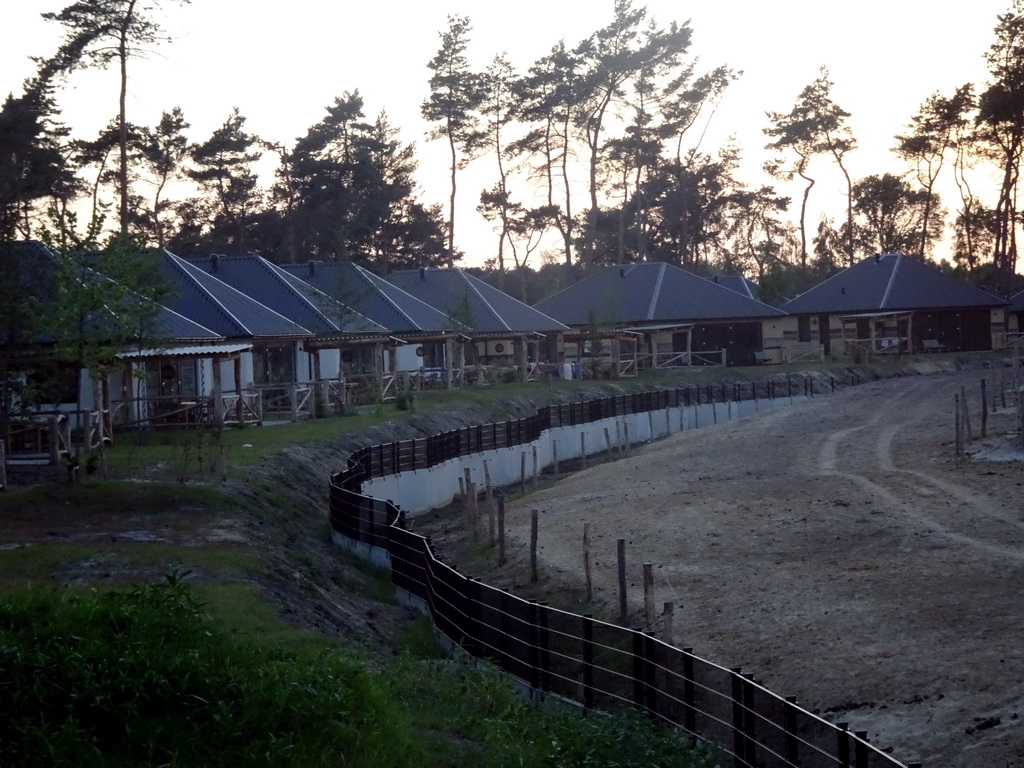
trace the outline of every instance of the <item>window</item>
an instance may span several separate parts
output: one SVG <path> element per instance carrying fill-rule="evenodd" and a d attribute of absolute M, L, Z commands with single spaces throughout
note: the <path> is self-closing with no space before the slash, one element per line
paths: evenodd
<path fill-rule="evenodd" d="M 295 358 L 291 344 L 279 345 L 255 344 L 252 351 L 254 383 L 259 384 L 290 384 L 295 382 Z"/>
<path fill-rule="evenodd" d="M 809 316 L 798 317 L 798 342 L 811 342 L 811 320 Z"/>

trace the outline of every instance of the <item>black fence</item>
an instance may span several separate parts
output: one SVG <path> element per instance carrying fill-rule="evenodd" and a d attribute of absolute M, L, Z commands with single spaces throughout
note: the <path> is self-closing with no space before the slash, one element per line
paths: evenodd
<path fill-rule="evenodd" d="M 731 399 L 812 394 L 810 379 L 792 377 L 788 386 L 746 382 L 723 389 L 718 385 L 657 391 L 550 407 L 523 419 L 456 430 L 427 438 L 373 446 L 351 456 L 348 469 L 332 477 L 330 507 L 332 529 L 352 541 L 381 548 L 390 555 L 393 585 L 425 604 L 438 630 L 473 656 L 489 660 L 541 693 L 548 693 L 578 702 L 586 709 L 613 709 L 623 705 L 635 707 L 714 746 L 737 768 L 838 768 L 904 768 L 902 764 L 867 741 L 865 732 L 851 732 L 845 723 L 831 723 L 799 707 L 793 698 L 780 698 L 739 668 L 726 669 L 700 658 L 688 648 L 674 648 L 638 628 L 625 628 L 530 601 L 467 577 L 435 555 L 429 539 L 406 529 L 404 513 L 390 502 L 361 495 L 361 484 L 367 478 L 426 467 L 467 454 L 534 441 L 548 427 L 586 423 L 625 414 Z"/>
<path fill-rule="evenodd" d="M 800 396 L 810 397 L 864 381 L 857 371 L 851 370 L 842 377 L 832 376 L 826 380 L 796 374 L 766 380 L 700 385 L 650 391 L 543 407 L 535 415 L 520 419 L 462 428 L 423 438 L 387 443 L 361 449 L 350 457 L 346 469 L 332 477 L 332 484 L 350 488 L 372 478 L 432 467 L 453 459 L 489 450 L 516 446 L 536 440 L 545 429 L 579 425 L 630 414 L 642 413 L 674 407 L 777 399 Z"/>

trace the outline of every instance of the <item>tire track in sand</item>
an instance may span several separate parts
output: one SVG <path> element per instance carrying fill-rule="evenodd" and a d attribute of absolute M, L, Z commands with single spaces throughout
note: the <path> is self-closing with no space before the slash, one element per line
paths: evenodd
<path fill-rule="evenodd" d="M 1024 524 L 1005 512 L 999 502 L 956 483 L 918 470 L 900 468 L 896 465 L 894 443 L 897 435 L 915 414 L 901 413 L 904 419 L 896 423 L 886 423 L 871 440 L 870 435 L 897 404 L 898 397 L 890 401 L 862 425 L 837 430 L 829 434 L 819 450 L 817 472 L 818 476 L 842 478 L 877 496 L 905 518 L 955 543 L 975 549 L 996 557 L 1024 562 Z M 874 462 L 881 477 L 871 478 L 876 467 L 866 466 L 859 472 L 849 468 L 839 469 L 839 448 L 847 438 L 860 432 L 860 451 L 868 442 L 873 442 Z M 900 396 L 909 396 L 921 387 L 912 387 Z M 1021 546 L 1009 546 L 1003 543 L 1009 541 L 1022 541 Z M 924 511 L 925 506 L 930 507 L 937 514 L 929 514 Z M 924 485 L 937 492 L 924 492 Z M 976 529 L 970 535 L 964 528 Z M 854 449 L 851 459 L 858 453 Z"/>

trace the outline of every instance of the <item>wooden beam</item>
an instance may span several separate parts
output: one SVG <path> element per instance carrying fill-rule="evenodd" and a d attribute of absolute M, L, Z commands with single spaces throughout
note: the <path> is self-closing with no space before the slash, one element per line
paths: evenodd
<path fill-rule="evenodd" d="M 224 420 L 222 375 L 221 368 L 222 360 L 220 356 L 214 355 L 212 358 L 212 370 L 213 388 L 212 392 L 213 402 L 213 423 L 218 427 L 223 426 Z"/>
<path fill-rule="evenodd" d="M 243 393 L 241 377 L 241 356 L 239 355 L 233 358 L 233 372 L 235 391 L 237 396 L 235 406 L 235 418 L 238 423 L 242 423 L 244 416 L 244 412 Z"/>

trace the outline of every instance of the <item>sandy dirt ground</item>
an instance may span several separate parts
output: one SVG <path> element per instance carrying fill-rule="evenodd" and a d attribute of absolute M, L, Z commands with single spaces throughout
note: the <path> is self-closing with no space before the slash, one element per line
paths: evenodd
<path fill-rule="evenodd" d="M 626 538 L 632 604 L 641 609 L 641 562 L 655 564 L 656 604 L 676 602 L 676 643 L 722 666 L 741 666 L 779 695 L 797 695 L 800 705 L 869 733 L 870 740 L 904 762 L 922 760 L 925 766 L 1024 766 L 1024 641 L 1024 456 L 1012 450 L 1013 410 L 1000 408 L 989 420 L 989 440 L 972 442 L 969 459 L 957 461 L 953 450 L 953 394 L 962 383 L 971 391 L 973 430 L 979 432 L 978 381 L 993 371 L 879 381 L 730 423 L 686 432 L 632 451 L 626 458 L 576 473 L 510 507 L 508 537 L 521 545 L 529 539 L 529 509 L 540 508 L 541 566 L 578 585 L 582 577 L 581 541 L 584 521 L 591 524 L 596 595 L 611 610 L 616 604 L 615 540 Z"/>

